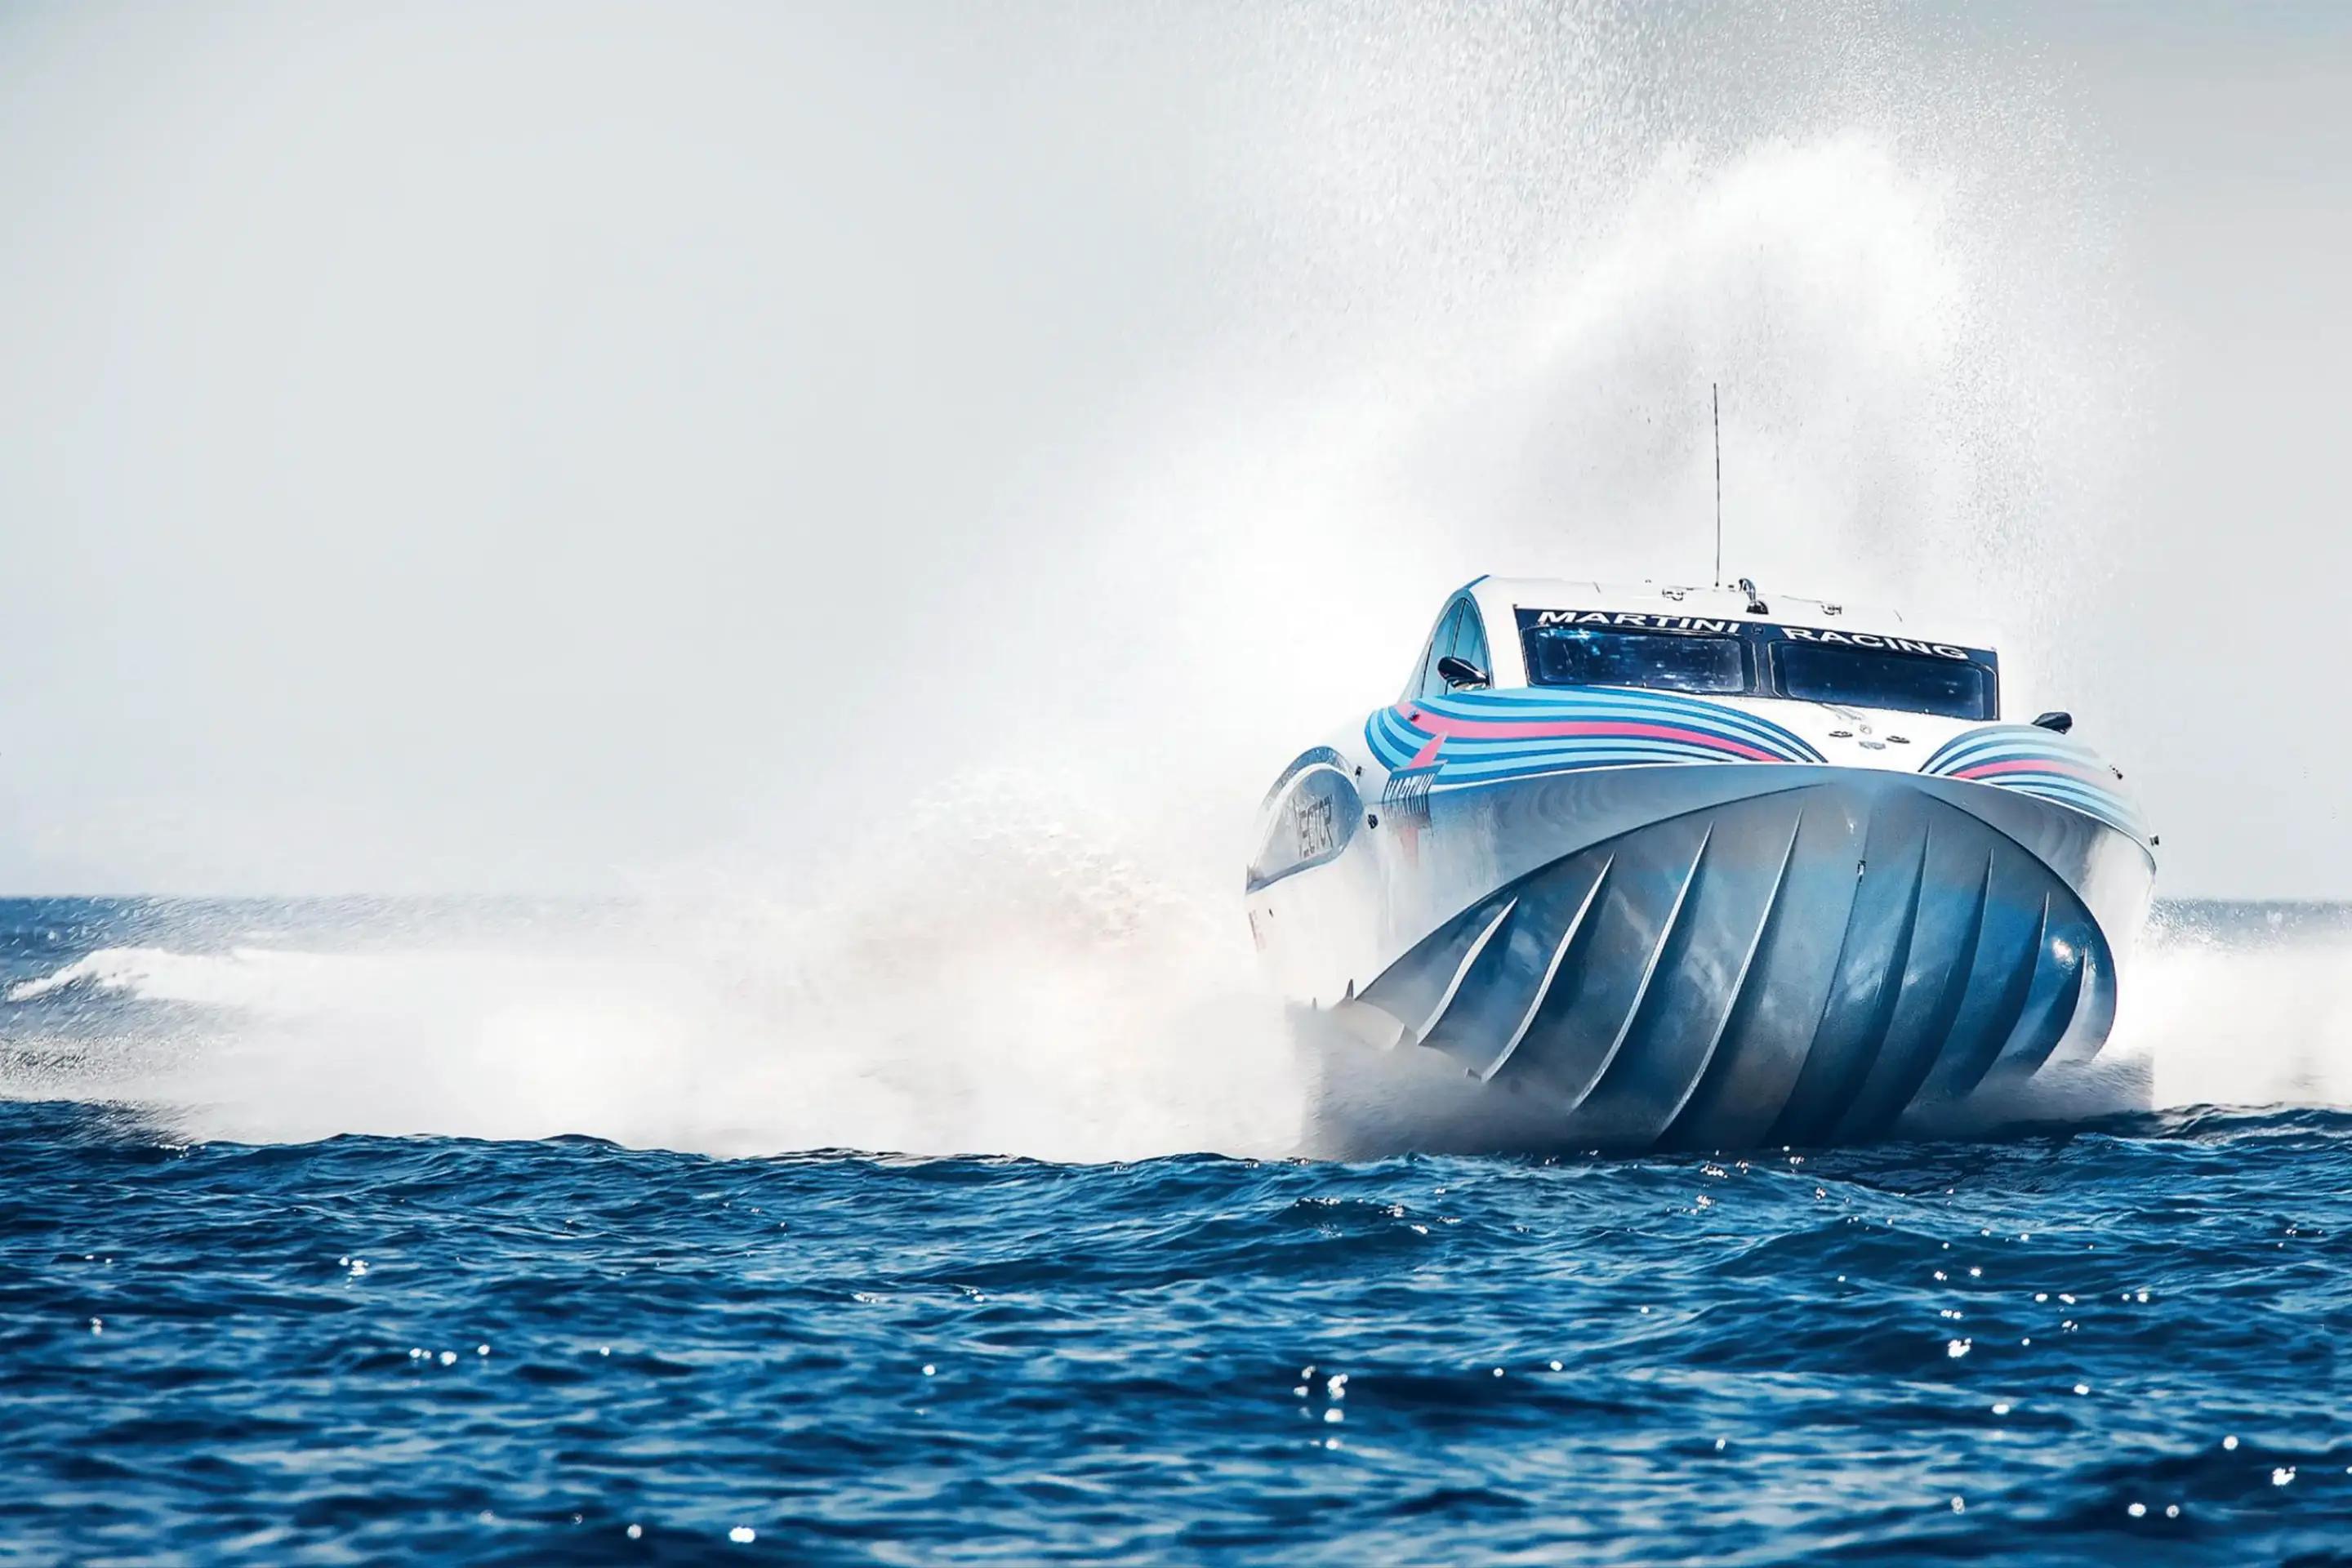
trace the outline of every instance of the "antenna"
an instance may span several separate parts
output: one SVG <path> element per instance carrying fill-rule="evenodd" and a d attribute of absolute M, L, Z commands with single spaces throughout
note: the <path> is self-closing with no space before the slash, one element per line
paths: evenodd
<path fill-rule="evenodd" d="M 1716 541 L 1714 586 L 1723 587 L 1721 565 L 1722 551 L 1722 474 L 1720 443 L 1719 384 L 1711 383 L 1711 400 L 1714 426 L 1716 507 Z"/>

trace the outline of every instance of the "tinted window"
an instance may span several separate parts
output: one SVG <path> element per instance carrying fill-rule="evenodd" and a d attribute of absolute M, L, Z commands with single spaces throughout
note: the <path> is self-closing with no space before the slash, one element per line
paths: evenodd
<path fill-rule="evenodd" d="M 1779 645 L 1776 657 L 1781 693 L 1791 698 L 1852 707 L 1895 710 L 1975 720 L 1994 718 L 1992 685 L 1986 668 L 1969 660 L 1790 641 Z"/>
<path fill-rule="evenodd" d="M 1531 680 L 1534 684 L 1619 686 L 1706 693 L 1738 693 L 1748 687 L 1741 641 L 1737 637 L 1582 627 L 1550 627 L 1528 634 Z"/>
<path fill-rule="evenodd" d="M 1492 676 L 1489 651 L 1483 626 L 1483 618 L 1473 601 L 1457 601 L 1457 616 L 1450 650 L 1453 656 L 1465 660 Z"/>
<path fill-rule="evenodd" d="M 1419 670 L 1413 695 L 1422 698 L 1444 695 L 1449 689 L 1436 669 L 1437 660 L 1450 653 L 1465 607 L 1462 602 L 1457 600 L 1449 606 L 1433 633 Z"/>

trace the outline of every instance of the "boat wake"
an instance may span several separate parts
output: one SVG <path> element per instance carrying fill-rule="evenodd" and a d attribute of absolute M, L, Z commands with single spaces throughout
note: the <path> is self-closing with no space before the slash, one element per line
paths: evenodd
<path fill-rule="evenodd" d="M 1425 1148 L 1535 1148 L 1540 1130 L 1487 1093 L 1450 1100 L 1460 1069 L 1432 1052 L 1410 1052 L 1369 1074 L 1375 1050 L 1265 996 L 1227 890 L 1180 895 L 1066 814 L 1024 805 L 1000 784 L 941 797 L 889 862 L 801 906 L 698 892 L 499 924 L 465 909 L 411 912 L 397 936 L 328 925 L 299 906 L 261 909 L 226 933 L 110 943 L 102 917 L 78 916 L 98 945 L 40 967 L 36 931 L 5 931 L 13 981 L 0 998 L 0 1094 L 121 1105 L 173 1140 L 294 1143 L 349 1133 L 522 1139 L 573 1135 L 730 1156 L 832 1148 L 1097 1162 L 1203 1150 L 1246 1156 L 1377 1156 Z M 2199 1105 L 2352 1105 L 2352 921 L 2325 910 L 2282 922 L 2277 910 L 2178 904 L 2161 911 L 2126 986 L 2116 1037 L 2092 1072 L 2035 1084 L 1965 1127 L 1926 1121 L 1906 1132 L 1975 1135 L 2137 1110 Z M 45 930 L 78 917 L 37 904 Z"/>
<path fill-rule="evenodd" d="M 252 909 L 249 923 L 279 929 L 267 942 L 230 929 L 200 952 L 165 942 L 101 946 L 9 984 L 0 1014 L 0 1090 L 15 1097 L 93 1100 L 131 1105 L 173 1138 L 284 1142 L 352 1132 L 521 1138 L 582 1133 L 634 1144 L 740 1155 L 830 1147 L 1096 1161 L 1196 1150 L 1280 1154 L 1298 1147 L 1300 1090 L 1280 1011 L 1255 994 L 1247 935 L 1224 902 L 1185 901 L 1141 873 L 1108 836 L 1001 780 L 978 780 L 935 798 L 846 873 L 803 889 L 797 900 L 700 887 L 503 922 L 463 905 L 409 910 L 403 919 L 340 929 L 300 906 Z"/>

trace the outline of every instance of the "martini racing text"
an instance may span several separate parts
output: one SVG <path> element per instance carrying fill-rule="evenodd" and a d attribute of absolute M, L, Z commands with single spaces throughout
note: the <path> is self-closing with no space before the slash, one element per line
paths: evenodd
<path fill-rule="evenodd" d="M 1533 613 L 1533 628 L 1591 626 L 1672 632 L 1694 635 L 1732 636 L 1768 630 L 1787 640 L 1861 647 L 1964 661 L 1971 658 L 1969 650 L 1953 645 L 1875 634 L 1781 625 L 1765 627 L 1728 619 L 1660 613 L 1545 610 Z"/>

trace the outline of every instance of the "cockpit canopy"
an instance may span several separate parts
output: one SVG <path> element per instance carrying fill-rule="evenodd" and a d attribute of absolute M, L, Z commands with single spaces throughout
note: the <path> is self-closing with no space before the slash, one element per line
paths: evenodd
<path fill-rule="evenodd" d="M 1625 603 L 1627 591 L 1593 590 L 1587 603 L 1533 604 L 1517 593 L 1503 600 L 1475 584 L 1453 597 L 1425 647 L 1408 698 L 1488 685 L 1517 671 L 1533 687 L 1592 686 L 1775 699 L 1985 721 L 1999 717 L 1999 659 L 1991 649 L 1853 627 L 1839 605 L 1803 605 L 1811 615 L 1779 620 L 1752 589 L 1737 595 L 1717 590 L 1648 589 L 1646 595 L 1663 609 L 1597 608 L 1591 601 Z M 1733 602 L 1720 610 L 1709 602 L 1717 597 Z M 1883 611 L 1869 623 L 1899 618 Z M 1497 661 L 1493 652 L 1517 654 Z"/>
<path fill-rule="evenodd" d="M 1998 677 L 1990 652 L 1874 634 L 1775 625 L 1733 625 L 1723 630 L 1660 629 L 1586 624 L 1541 624 L 1542 612 L 1519 611 L 1529 685 L 1629 687 L 1695 693 L 1772 697 L 1862 709 L 1894 710 L 1980 721 L 1998 717 Z"/>

